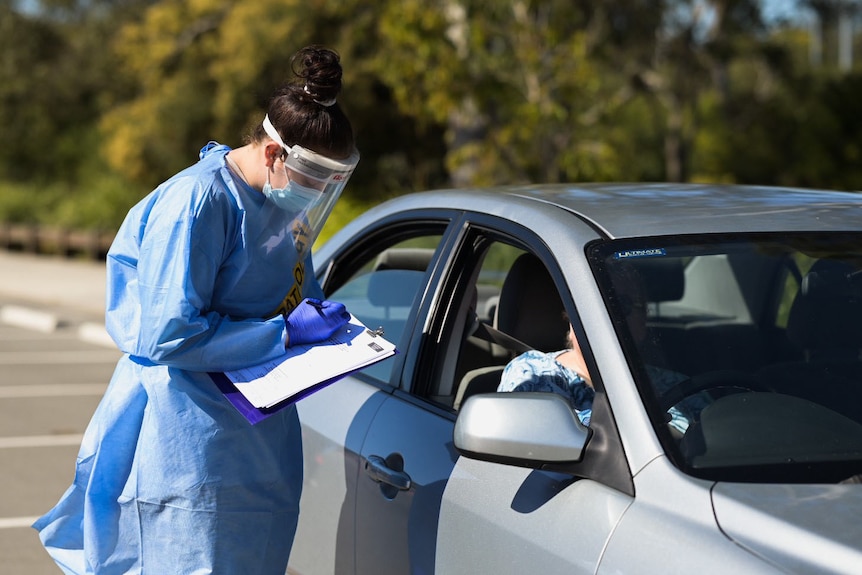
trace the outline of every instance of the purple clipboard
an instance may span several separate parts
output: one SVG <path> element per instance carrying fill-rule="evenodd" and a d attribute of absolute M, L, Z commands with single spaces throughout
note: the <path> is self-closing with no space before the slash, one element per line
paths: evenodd
<path fill-rule="evenodd" d="M 369 366 L 364 366 L 356 370 L 344 373 L 306 388 L 299 392 L 270 407 L 262 408 L 255 407 L 236 387 L 224 373 L 218 372 L 209 372 L 210 376 L 221 392 L 236 409 L 253 425 L 258 423 L 307 396 Z M 399 353 L 395 348 L 394 354 L 381 359 L 381 361 Z"/>
<path fill-rule="evenodd" d="M 209 374 L 221 392 L 236 409 L 253 425 L 258 423 L 307 396 L 351 374 L 346 373 L 309 387 L 273 406 L 265 408 L 255 408 L 248 400 L 236 387 L 224 373 L 218 372 L 210 372 Z"/>

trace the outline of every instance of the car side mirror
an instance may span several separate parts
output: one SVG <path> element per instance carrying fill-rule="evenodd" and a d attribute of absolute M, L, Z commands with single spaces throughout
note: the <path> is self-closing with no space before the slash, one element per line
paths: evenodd
<path fill-rule="evenodd" d="M 478 394 L 467 399 L 459 412 L 454 429 L 454 445 L 462 455 L 469 458 L 530 468 L 540 469 L 547 465 L 556 465 L 580 462 L 592 431 L 582 424 L 566 400 L 557 394 L 537 392 L 502 393 Z"/>

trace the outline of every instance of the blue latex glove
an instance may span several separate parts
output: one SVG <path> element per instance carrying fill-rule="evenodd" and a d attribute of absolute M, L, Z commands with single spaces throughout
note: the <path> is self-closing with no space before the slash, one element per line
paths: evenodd
<path fill-rule="evenodd" d="M 284 318 L 288 337 L 287 346 L 293 346 L 318 342 L 326 340 L 349 321 L 350 315 L 345 306 L 341 303 L 313 298 L 306 298 Z"/>

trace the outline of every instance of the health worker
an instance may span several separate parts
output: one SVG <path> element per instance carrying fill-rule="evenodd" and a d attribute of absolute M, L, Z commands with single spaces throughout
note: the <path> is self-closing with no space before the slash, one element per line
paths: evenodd
<path fill-rule="evenodd" d="M 346 323 L 349 315 L 342 304 L 325 300 L 311 266 L 310 247 L 358 161 L 351 124 L 335 99 L 341 88 L 342 69 L 336 52 L 312 45 L 294 54 L 291 67 L 297 79 L 274 94 L 263 121 L 237 150 L 211 142 L 201 152 L 199 162 L 169 179 L 130 210 L 107 256 L 107 330 L 123 353 L 106 392 L 86 431 L 77 460 L 74 482 L 55 507 L 34 524 L 46 549 L 65 573 L 234 574 L 284 574 L 297 525 L 302 478 L 301 436 L 296 409 L 290 406 L 252 426 L 226 399 L 208 373 L 237 369 L 277 358 L 288 346 L 323 341 Z"/>

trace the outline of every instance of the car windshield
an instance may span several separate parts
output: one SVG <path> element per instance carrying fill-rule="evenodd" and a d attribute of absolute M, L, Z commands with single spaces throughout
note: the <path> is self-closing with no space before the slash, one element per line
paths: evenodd
<path fill-rule="evenodd" d="M 603 242 L 589 247 L 590 258 L 646 407 L 669 456 L 683 471 L 703 478 L 761 482 L 830 482 L 858 480 L 862 465 L 862 234 L 815 234 L 789 233 L 778 235 L 695 236 Z"/>

